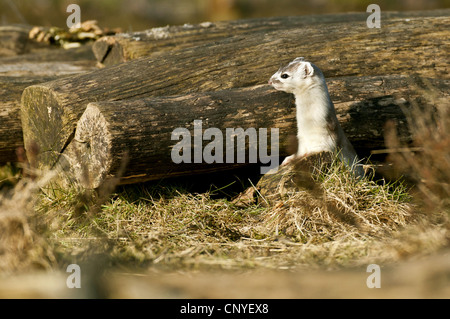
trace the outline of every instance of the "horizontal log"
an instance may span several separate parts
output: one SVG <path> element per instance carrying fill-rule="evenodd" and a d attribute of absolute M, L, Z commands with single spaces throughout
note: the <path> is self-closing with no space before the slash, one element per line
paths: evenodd
<path fill-rule="evenodd" d="M 10 77 L 0 76 L 0 165 L 10 162 L 17 162 L 16 151 L 18 148 L 23 147 L 23 136 L 20 115 L 20 100 L 22 92 L 28 86 L 56 79 L 58 77 L 52 76 L 36 76 L 23 78 L 17 77 Z"/>
<path fill-rule="evenodd" d="M 177 142 L 171 140 L 171 134 L 177 128 L 188 128 L 193 136 L 202 129 L 194 132 L 194 120 L 202 120 L 203 131 L 209 127 L 224 128 L 231 128 L 240 127 L 245 129 L 249 127 L 260 128 L 280 127 L 290 128 L 282 132 L 294 131 L 295 123 L 290 115 L 292 111 L 292 102 L 282 106 L 279 101 L 289 101 L 284 94 L 264 87 L 257 87 L 190 95 L 110 102 L 100 102 L 90 103 L 80 119 L 73 139 L 63 154 L 62 160 L 63 166 L 68 162 L 78 179 L 87 187 L 98 187 L 106 178 L 111 177 L 119 171 L 125 156 L 128 160 L 126 168 L 120 183 L 129 183 L 172 176 L 176 176 L 237 168 L 244 164 L 235 162 L 212 165 L 201 163 L 193 163 L 195 158 L 191 157 L 191 163 L 175 165 L 171 158 L 171 147 Z M 274 107 L 267 108 L 267 101 Z M 283 121 L 275 123 L 279 118 Z"/>
<path fill-rule="evenodd" d="M 0 58 L 0 165 L 9 162 L 14 162 L 17 160 L 16 155 L 16 150 L 24 145 L 23 140 L 22 125 L 20 117 L 20 106 L 21 96 L 24 89 L 29 86 L 54 80 L 77 73 L 86 72 L 95 69 L 95 60 L 90 46 L 67 50 L 59 49 L 45 50 L 34 53 L 20 55 Z"/>
<path fill-rule="evenodd" d="M 44 49 L 34 52 L 24 54 L 19 56 L 1 57 L 0 60 L 3 64 L 15 64 L 21 62 L 47 62 L 64 61 L 68 62 L 85 61 L 90 61 L 95 63 L 95 56 L 92 51 L 92 44 L 86 44 L 76 48 L 67 49 L 63 49 L 59 47 L 49 48 Z"/>
<path fill-rule="evenodd" d="M 18 26 L 0 26 L 0 56 L 11 56 L 25 53 L 26 49 L 26 45 L 28 40 L 28 35 L 29 29 L 24 27 Z"/>
<path fill-rule="evenodd" d="M 347 24 L 331 24 L 292 29 L 288 32 L 257 33 L 247 36 L 237 36 L 182 50 L 171 51 L 157 58 L 143 58 L 85 74 L 30 87 L 24 90 L 22 98 L 22 119 L 25 147 L 30 143 L 36 143 L 42 151 L 38 161 L 43 166 L 53 166 L 57 159 L 56 155 L 66 145 L 88 103 L 94 101 L 112 100 L 203 92 L 250 86 L 265 83 L 281 64 L 297 56 L 305 56 L 320 67 L 327 78 L 354 75 L 363 76 L 393 74 L 414 74 L 445 79 L 449 78 L 447 55 L 449 44 L 448 17 L 427 18 L 395 19 L 384 21 L 382 29 L 368 29 L 365 22 L 352 24 L 350 29 Z"/>
<path fill-rule="evenodd" d="M 25 54 L 18 56 L 13 56 L 0 58 L 0 76 L 14 76 L 18 77 L 35 76 L 44 76 L 67 75 L 78 74 L 83 72 L 96 70 L 96 62 L 95 57 L 92 51 L 92 45 L 86 45 L 78 48 L 63 50 L 65 49 L 53 49 L 41 50 L 37 52 Z"/>
<path fill-rule="evenodd" d="M 246 35 L 257 32 L 266 32 L 286 30 L 311 24 L 319 21 L 322 23 L 350 21 L 362 21 L 362 14 L 347 14 L 345 15 L 332 15 L 278 18 L 251 19 L 245 20 L 223 21 L 213 23 L 207 22 L 194 25 L 186 24 L 182 26 L 170 26 L 155 28 L 139 32 L 125 33 L 112 36 L 103 37 L 96 41 L 93 46 L 93 51 L 98 61 L 104 65 L 109 66 L 142 57 L 155 57 L 169 51 L 184 49 L 200 45 L 238 35 Z"/>
<path fill-rule="evenodd" d="M 95 188 L 109 178 L 120 172 L 122 184 L 140 182 L 169 177 L 233 169 L 249 163 L 249 144 L 243 151 L 235 142 L 232 154 L 236 155 L 240 151 L 247 155 L 246 163 L 238 163 L 236 158 L 227 162 L 227 155 L 230 150 L 227 146 L 226 129 L 242 128 L 246 130 L 250 128 L 267 128 L 267 154 L 271 155 L 270 129 L 275 128 L 279 129 L 279 156 L 289 155 L 289 137 L 296 135 L 295 107 L 292 95 L 277 91 L 268 86 L 260 86 L 177 96 L 90 103 L 78 122 L 73 138 L 60 159 L 60 165 L 66 168 L 86 187 Z M 410 140 L 410 134 L 407 128 L 402 108 L 407 107 L 422 96 L 421 88 L 425 87 L 425 82 L 402 76 L 387 76 L 383 77 L 356 77 L 336 78 L 329 80 L 329 88 L 337 110 L 338 117 L 344 130 L 359 153 L 368 154 L 371 150 L 384 147 L 383 128 L 387 120 L 397 120 L 400 124 L 401 138 L 405 141 Z M 194 120 L 201 120 L 203 135 L 208 128 L 218 128 L 222 133 L 223 163 L 208 163 L 204 158 L 198 163 L 193 163 L 195 157 L 191 156 L 191 163 L 175 163 L 171 153 L 174 146 L 179 143 L 179 139 L 172 140 L 171 135 L 176 128 L 186 128 L 190 131 L 192 156 L 195 131 Z M 439 95 L 448 98 L 450 81 L 431 81 Z M 204 140 L 201 148 L 201 153 L 210 140 Z M 259 164 L 265 167 L 276 162 L 268 163 L 263 161 Z M 258 135 L 258 143 L 266 137 Z M 125 170 L 120 171 L 126 157 Z"/>
<path fill-rule="evenodd" d="M 258 32 L 262 33 L 288 31 L 293 28 L 306 27 L 313 25 L 318 29 L 320 24 L 329 24 L 365 22 L 369 14 L 365 12 L 351 13 L 282 17 L 263 18 L 227 21 L 213 22 L 206 22 L 194 25 L 186 24 L 182 26 L 169 26 L 137 32 L 124 33 L 112 36 L 102 37 L 94 43 L 93 50 L 99 63 L 108 66 L 128 61 L 142 57 L 156 57 L 174 49 L 179 50 L 238 35 L 247 35 Z M 381 12 L 382 21 L 389 19 L 396 18 L 431 17 L 450 15 L 450 9 L 439 10 L 404 12 Z"/>
<path fill-rule="evenodd" d="M 19 25 L 8 25 L 0 26 L 0 57 L 7 57 L 20 55 L 32 52 L 37 52 L 41 50 L 45 50 L 51 47 L 45 43 L 41 43 L 29 38 L 29 33 L 33 26 L 27 25 Z"/>

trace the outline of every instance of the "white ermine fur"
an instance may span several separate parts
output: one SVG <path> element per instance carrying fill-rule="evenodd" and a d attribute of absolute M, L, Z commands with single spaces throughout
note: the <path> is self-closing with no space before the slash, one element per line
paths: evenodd
<path fill-rule="evenodd" d="M 356 175 L 363 176 L 364 172 L 361 165 L 357 165 L 358 159 L 357 155 L 353 147 L 347 138 L 338 121 L 334 106 L 329 95 L 327 86 L 322 72 L 318 67 L 301 57 L 295 59 L 287 65 L 279 69 L 270 79 L 268 83 L 278 90 L 294 94 L 296 106 L 296 117 L 298 130 L 297 134 L 298 140 L 298 149 L 297 153 L 286 158 L 282 165 L 288 163 L 296 157 L 303 157 L 311 154 L 325 151 L 334 152 L 339 152 L 340 158 L 352 168 Z"/>

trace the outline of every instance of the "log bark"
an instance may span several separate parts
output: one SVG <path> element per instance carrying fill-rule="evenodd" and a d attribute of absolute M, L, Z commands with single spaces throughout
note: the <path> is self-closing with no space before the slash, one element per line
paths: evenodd
<path fill-rule="evenodd" d="M 49 48 L 49 45 L 44 43 L 40 43 L 29 38 L 29 32 L 33 27 L 29 25 L 6 25 L 4 26 L 0 26 L 0 57 L 6 57 L 20 55 L 31 52 Z"/>
<path fill-rule="evenodd" d="M 46 50 L 31 54 L 25 54 L 18 56 L 6 57 L 0 58 L 0 165 L 9 162 L 13 162 L 17 161 L 16 150 L 24 145 L 23 140 L 22 126 L 20 116 L 20 106 L 21 96 L 24 89 L 29 86 L 54 80 L 77 73 L 86 72 L 95 69 L 96 62 L 90 46 L 67 50 L 60 49 Z"/>
<path fill-rule="evenodd" d="M 238 35 L 249 35 L 253 33 L 285 32 L 295 28 L 305 28 L 314 25 L 318 29 L 320 24 L 334 24 L 362 22 L 366 21 L 368 13 L 355 13 L 299 16 L 289 17 L 280 17 L 226 21 L 212 23 L 208 22 L 194 25 L 186 24 L 182 26 L 168 26 L 160 28 L 155 28 L 139 32 L 133 32 L 103 37 L 94 43 L 93 50 L 98 62 L 108 66 L 128 61 L 142 57 L 156 57 L 172 50 L 184 49 Z M 439 10 L 404 12 L 382 12 L 381 16 L 382 20 L 397 18 L 429 17 L 446 16 L 450 15 L 450 9 Z"/>
<path fill-rule="evenodd" d="M 291 116 L 293 104 L 285 94 L 263 87 L 230 90 L 200 94 L 109 102 L 100 102 L 90 103 L 80 119 L 72 141 L 64 152 L 60 162 L 63 167 L 68 163 L 78 180 L 87 187 L 96 188 L 106 179 L 115 176 L 118 172 L 122 175 L 121 183 L 125 184 L 167 177 L 232 169 L 245 165 L 234 160 L 230 163 L 226 163 L 226 128 L 255 128 L 257 132 L 259 128 L 282 127 L 285 133 L 295 131 L 295 122 Z M 190 156 L 190 163 L 174 164 L 171 155 L 172 147 L 179 142 L 179 137 L 172 141 L 172 132 L 178 128 L 186 128 L 191 132 L 190 141 L 194 144 L 194 136 L 210 127 L 223 129 L 223 139 L 219 139 L 223 145 L 223 163 L 218 164 L 194 163 L 194 156 Z M 202 120 L 202 129 L 194 131 L 194 120 Z M 124 172 L 119 172 L 125 158 L 127 166 Z M 234 142 L 234 155 L 238 154 L 238 144 Z M 248 154 L 248 143 L 245 150 L 239 149 L 244 154 Z M 289 103 L 286 105 L 280 104 L 280 100 Z M 270 128 L 268 137 L 270 149 Z M 267 108 L 268 102 L 273 108 Z M 199 150 L 203 154 L 203 146 Z M 195 151 L 191 146 L 192 155 Z M 279 119 L 286 120 L 277 123 Z M 209 144 L 206 140 L 203 145 Z"/>
<path fill-rule="evenodd" d="M 265 83 L 280 65 L 302 55 L 319 66 L 327 78 L 355 75 L 360 76 L 395 74 L 417 74 L 430 77 L 448 79 L 449 17 L 431 18 L 397 19 L 384 21 L 382 29 L 368 29 L 365 22 L 350 24 L 331 24 L 292 29 L 288 32 L 257 33 L 247 36 L 241 35 L 182 50 L 171 51 L 156 58 L 143 58 L 85 74 L 30 87 L 24 90 L 22 98 L 22 119 L 25 147 L 32 142 L 37 143 L 42 151 L 39 161 L 43 166 L 52 166 L 73 132 L 77 122 L 90 101 L 112 100 L 213 91 L 239 87 L 245 87 Z"/>
<path fill-rule="evenodd" d="M 0 26 L 0 56 L 11 56 L 25 53 L 28 36 L 29 29 L 19 26 Z"/>
<path fill-rule="evenodd" d="M 226 128 L 255 128 L 257 133 L 259 128 L 267 128 L 267 154 L 271 155 L 270 128 L 279 128 L 279 155 L 284 156 L 290 154 L 289 136 L 296 136 L 295 105 L 292 95 L 277 91 L 268 86 L 260 86 L 169 97 L 160 97 L 109 102 L 100 102 L 90 103 L 78 122 L 73 138 L 60 159 L 61 166 L 67 168 L 86 187 L 95 188 L 118 173 L 121 177 L 120 183 L 124 184 L 177 176 L 232 169 L 249 163 L 248 157 L 245 163 L 227 162 Z M 329 80 L 329 86 L 341 125 L 360 155 L 369 154 L 371 149 L 384 148 L 383 128 L 386 120 L 397 120 L 400 124 L 400 135 L 406 141 L 411 139 L 402 110 L 422 97 L 421 87 L 425 87 L 422 81 L 411 81 L 411 78 L 400 76 L 386 76 L 384 77 L 350 77 Z M 188 128 L 192 144 L 194 140 L 194 123 L 195 119 L 202 120 L 203 133 L 206 128 L 218 128 L 222 133 L 223 163 L 182 163 L 176 164 L 171 156 L 172 147 L 180 141 L 171 139 L 172 132 L 177 128 Z M 433 81 L 431 83 L 443 98 L 448 98 L 450 81 Z M 237 142 L 232 154 L 238 154 Z M 201 151 L 210 142 L 205 140 Z M 124 157 L 127 165 L 122 172 Z M 266 137 L 259 135 L 258 143 Z M 248 143 L 244 153 L 249 154 Z M 259 163 L 265 167 L 271 163 Z"/>
<path fill-rule="evenodd" d="M 56 79 L 56 76 L 38 76 L 22 78 L 20 77 L 10 77 L 0 76 L 0 165 L 10 162 L 17 162 L 16 151 L 18 148 L 23 147 L 23 136 L 20 115 L 20 100 L 22 92 L 28 86 Z"/>
<path fill-rule="evenodd" d="M 18 56 L 4 57 L 0 59 L 0 76 L 4 76 L 25 77 L 29 76 L 33 77 L 38 76 L 42 76 L 71 75 L 94 70 L 96 69 L 96 62 L 95 57 L 92 51 L 92 45 L 86 45 L 78 48 L 63 50 L 65 49 L 55 49 L 41 50 L 37 52 L 25 54 Z"/>

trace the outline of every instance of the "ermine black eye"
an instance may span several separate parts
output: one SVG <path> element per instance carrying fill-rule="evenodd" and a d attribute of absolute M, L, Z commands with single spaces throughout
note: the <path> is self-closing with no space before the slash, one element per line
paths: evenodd
<path fill-rule="evenodd" d="M 281 78 L 286 79 L 290 76 L 289 75 L 285 73 L 281 75 Z"/>

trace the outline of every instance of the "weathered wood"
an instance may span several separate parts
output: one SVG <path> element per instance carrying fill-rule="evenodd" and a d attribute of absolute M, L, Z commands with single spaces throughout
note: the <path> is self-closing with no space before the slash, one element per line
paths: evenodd
<path fill-rule="evenodd" d="M 307 27 L 313 25 L 318 29 L 320 24 L 328 24 L 365 22 L 368 16 L 366 12 L 352 13 L 282 17 L 252 19 L 228 21 L 222 21 L 213 23 L 209 22 L 194 25 L 186 24 L 182 26 L 169 26 L 151 29 L 139 32 L 122 33 L 114 36 L 102 37 L 94 43 L 93 50 L 98 61 L 107 66 L 124 62 L 141 57 L 156 57 L 174 49 L 179 50 L 238 35 L 249 35 L 253 33 L 283 32 L 287 32 L 292 28 Z M 446 16 L 450 15 L 450 10 L 441 10 L 406 12 L 382 12 L 381 16 L 382 22 L 386 19 L 399 18 Z"/>
<path fill-rule="evenodd" d="M 24 78 L 0 76 L 0 165 L 9 162 L 16 162 L 16 151 L 19 147 L 23 147 L 23 136 L 20 117 L 20 100 L 23 89 L 31 85 L 56 79 L 56 76 L 37 76 Z"/>
<path fill-rule="evenodd" d="M 286 95 L 264 86 L 262 87 L 230 90 L 201 94 L 108 102 L 90 103 L 78 122 L 74 137 L 64 153 L 63 164 L 68 160 L 78 179 L 87 187 L 98 187 L 106 178 L 114 176 L 118 172 L 125 157 L 127 161 L 126 169 L 123 173 L 121 183 L 130 183 L 166 177 L 231 169 L 244 165 L 246 163 L 225 163 L 226 133 L 224 128 L 256 128 L 269 128 L 273 127 L 284 128 L 283 132 L 294 131 L 295 123 L 290 115 L 293 107 Z M 194 163 L 193 155 L 190 163 L 175 164 L 171 157 L 171 149 L 180 139 L 171 141 L 171 133 L 178 128 L 188 128 L 191 134 L 192 142 L 195 134 L 194 127 L 194 120 L 202 120 L 203 131 L 210 127 L 223 129 L 223 164 Z M 238 154 L 238 143 L 234 142 L 234 155 Z M 270 128 L 267 135 L 270 149 Z M 280 101 L 289 102 L 283 106 Z M 248 154 L 248 144 L 246 150 L 240 149 Z M 267 108 L 268 103 L 274 107 Z M 277 123 L 279 119 L 284 120 Z"/>
<path fill-rule="evenodd" d="M 28 36 L 28 31 L 25 27 L 17 26 L 2 26 L 0 29 L 0 56 L 9 56 L 21 54 L 25 52 Z"/>
<path fill-rule="evenodd" d="M 259 128 L 267 128 L 267 154 L 271 155 L 270 128 L 279 128 L 279 155 L 289 155 L 289 136 L 296 135 L 295 107 L 292 95 L 277 91 L 266 85 L 254 87 L 168 97 L 160 97 L 132 100 L 90 103 L 78 122 L 73 138 L 64 152 L 60 163 L 65 167 L 69 166 L 71 172 L 87 187 L 97 188 L 105 179 L 112 177 L 119 172 L 125 156 L 127 162 L 120 183 L 130 183 L 183 175 L 232 169 L 249 163 L 226 163 L 226 128 L 255 128 L 257 133 Z M 344 130 L 360 154 L 369 154 L 371 149 L 384 148 L 383 128 L 387 119 L 396 120 L 400 123 L 401 138 L 406 141 L 410 140 L 402 109 L 421 97 L 420 88 L 425 84 L 400 76 L 388 76 L 384 77 L 352 77 L 330 79 L 329 85 L 339 118 Z M 175 164 L 171 156 L 172 147 L 180 141 L 171 139 L 171 133 L 177 128 L 189 128 L 193 143 L 194 131 L 194 120 L 201 120 L 203 131 L 208 128 L 218 128 L 223 134 L 223 163 L 187 163 Z M 440 95 L 448 97 L 449 93 L 450 81 L 435 81 L 431 83 L 437 88 Z M 237 142 L 232 154 L 238 154 Z M 204 140 L 202 149 L 210 142 Z M 245 153 L 249 155 L 247 143 Z"/>
<path fill-rule="evenodd" d="M 20 118 L 20 106 L 21 96 L 24 89 L 29 86 L 58 79 L 68 75 L 76 74 L 95 69 L 95 60 L 90 46 L 68 50 L 58 49 L 41 51 L 37 53 L 8 57 L 0 58 L 0 164 L 16 161 L 16 151 L 19 147 L 23 147 L 23 139 L 22 126 Z"/>
<path fill-rule="evenodd" d="M 65 49 L 55 49 L 41 50 L 37 52 L 25 54 L 18 56 L 4 57 L 0 59 L 0 76 L 13 76 L 17 77 L 30 76 L 43 76 L 66 75 L 78 74 L 83 72 L 95 70 L 96 66 L 95 57 L 92 51 L 92 45 L 86 45 L 78 48 L 63 50 Z"/>
<path fill-rule="evenodd" d="M 384 21 L 382 29 L 368 29 L 365 22 L 351 24 L 331 24 L 292 29 L 288 32 L 255 33 L 250 36 L 237 36 L 182 50 L 171 51 L 156 58 L 143 58 L 89 73 L 30 87 L 24 90 L 22 98 L 22 117 L 25 147 L 31 142 L 37 143 L 42 151 L 39 161 L 44 166 L 52 166 L 56 160 L 55 154 L 61 151 L 74 130 L 77 121 L 90 101 L 117 100 L 141 97 L 182 94 L 211 91 L 248 86 L 265 83 L 279 66 L 297 56 L 305 56 L 320 67 L 327 78 L 354 75 L 362 76 L 392 74 L 411 74 L 448 79 L 449 17 L 428 18 L 396 19 Z"/>
<path fill-rule="evenodd" d="M 50 47 L 46 44 L 39 43 L 29 38 L 29 32 L 33 26 L 25 25 L 6 25 L 4 26 L 0 26 L 0 57 L 14 56 L 23 54 L 27 53 L 44 48 Z"/>
<path fill-rule="evenodd" d="M 95 56 L 92 51 L 92 44 L 86 44 L 76 48 L 67 49 L 63 49 L 59 47 L 44 49 L 38 51 L 25 54 L 19 56 L 15 56 L 5 57 L 0 58 L 1 64 L 12 64 L 17 63 L 21 61 L 28 62 L 46 62 L 65 61 L 69 62 L 84 61 L 89 61 L 95 65 Z"/>

